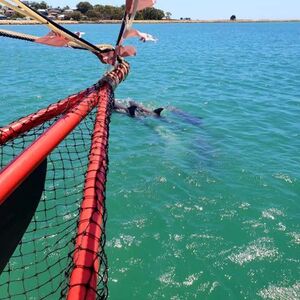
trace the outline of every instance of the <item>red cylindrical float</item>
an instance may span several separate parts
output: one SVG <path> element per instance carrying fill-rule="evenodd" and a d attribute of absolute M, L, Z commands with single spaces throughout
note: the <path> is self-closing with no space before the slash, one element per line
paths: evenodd
<path fill-rule="evenodd" d="M 88 169 L 85 181 L 83 202 L 82 202 L 74 253 L 73 258 L 73 269 L 70 278 L 70 286 L 68 296 L 68 300 L 96 299 L 97 282 L 99 269 L 101 262 L 97 254 L 101 252 L 100 246 L 103 227 L 103 219 L 105 203 L 105 187 L 108 161 L 107 160 L 108 136 L 109 117 L 111 113 L 111 97 L 112 91 L 110 85 L 106 84 L 100 90 L 100 95 L 101 101 L 99 102 L 92 142 Z"/>

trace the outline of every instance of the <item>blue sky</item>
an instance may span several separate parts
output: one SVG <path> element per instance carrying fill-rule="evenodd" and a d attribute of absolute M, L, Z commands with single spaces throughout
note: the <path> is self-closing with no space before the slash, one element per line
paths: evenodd
<path fill-rule="evenodd" d="M 250 18 L 254 19 L 263 18 L 283 19 L 288 18 L 300 19 L 300 0 L 158 0 L 156 6 L 158 8 L 171 12 L 174 18 L 186 17 L 190 17 L 194 19 L 228 19 L 233 13 L 239 18 Z M 68 0 L 64 1 L 56 0 L 46 0 L 46 2 L 53 6 L 63 6 L 68 5 L 74 8 L 80 0 Z M 89 2 L 93 4 L 101 4 L 120 5 L 125 3 L 125 1 L 117 0 L 90 0 Z"/>

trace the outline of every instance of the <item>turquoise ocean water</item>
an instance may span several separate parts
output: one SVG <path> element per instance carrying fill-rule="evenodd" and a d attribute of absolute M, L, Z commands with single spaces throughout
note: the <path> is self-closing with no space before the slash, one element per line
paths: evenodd
<path fill-rule="evenodd" d="M 110 137 L 110 168 L 107 189 L 107 204 L 108 214 L 106 251 L 108 256 L 110 299 L 300 299 L 300 95 L 300 23 L 208 24 L 136 25 L 140 30 L 151 33 L 160 40 L 156 43 L 144 44 L 132 41 L 138 48 L 138 56 L 130 60 L 132 68 L 130 76 L 115 92 L 118 99 L 139 101 L 150 108 L 172 106 L 182 110 L 185 114 L 177 115 L 165 110 L 162 118 L 133 119 L 115 113 L 112 118 Z M 2 125 L 95 83 L 106 70 L 92 55 L 83 51 L 60 49 L 0 38 L 0 96 Z M 113 43 L 117 35 L 119 25 L 73 25 L 67 27 L 75 31 L 84 31 L 87 39 L 95 43 Z M 40 35 L 47 32 L 39 26 L 0 26 L 4 28 Z"/>

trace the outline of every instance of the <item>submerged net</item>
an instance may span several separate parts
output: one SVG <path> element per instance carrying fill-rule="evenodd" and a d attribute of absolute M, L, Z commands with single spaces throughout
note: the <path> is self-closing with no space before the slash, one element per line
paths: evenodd
<path fill-rule="evenodd" d="M 0 276 L 0 299 L 103 299 L 107 298 L 107 261 L 104 249 L 106 213 L 105 204 L 105 187 L 108 162 L 107 154 L 108 140 L 108 129 L 113 99 L 113 91 L 112 86 L 116 86 L 128 74 L 128 64 L 120 64 L 119 68 L 111 73 L 101 82 L 89 89 L 18 121 L 5 128 L 0 128 L 0 168 L 4 168 L 27 148 L 32 148 L 31 144 L 39 137 L 48 134 L 58 123 L 67 122 L 73 117 L 79 118 L 78 124 L 71 131 L 47 157 L 47 170 L 45 184 L 41 200 L 26 232 Z M 28 195 L 24 195 L 24 202 L 29 201 Z M 84 106 L 86 112 L 82 113 L 80 106 Z"/>

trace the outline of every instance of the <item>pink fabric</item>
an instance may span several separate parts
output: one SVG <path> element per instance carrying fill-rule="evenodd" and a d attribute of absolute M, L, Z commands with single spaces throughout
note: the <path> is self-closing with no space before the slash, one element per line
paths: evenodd
<path fill-rule="evenodd" d="M 112 50 L 106 53 L 102 53 L 98 55 L 102 62 L 107 63 L 105 64 L 115 65 L 117 57 L 117 56 L 126 57 L 131 56 L 135 56 L 136 54 L 136 49 L 132 46 L 117 46 L 115 50 Z"/>
<path fill-rule="evenodd" d="M 131 28 L 131 29 L 125 31 L 123 37 L 126 38 L 135 37 L 139 37 L 141 41 L 145 42 L 148 41 L 156 41 L 152 35 L 145 33 L 143 33 L 135 29 Z"/>
<path fill-rule="evenodd" d="M 116 59 L 117 58 L 115 50 L 112 50 L 106 53 L 103 53 L 99 54 L 99 56 L 102 62 L 107 63 L 105 64 L 115 65 Z"/>
<path fill-rule="evenodd" d="M 137 7 L 137 11 L 139 11 L 149 7 L 152 7 L 156 2 L 156 0 L 137 0 L 138 2 Z M 134 3 L 134 1 L 132 0 L 126 0 L 126 12 L 129 13 L 133 13 Z"/>
<path fill-rule="evenodd" d="M 132 46 L 118 46 L 116 49 L 117 56 L 118 55 L 122 57 L 135 56 L 136 56 L 136 49 Z"/>
<path fill-rule="evenodd" d="M 126 13 L 132 13 L 133 7 L 133 0 L 126 0 Z"/>
<path fill-rule="evenodd" d="M 137 11 L 143 10 L 143 9 L 154 6 L 154 5 L 156 2 L 156 0 L 139 0 L 138 3 L 137 7 Z"/>
<path fill-rule="evenodd" d="M 36 39 L 35 42 L 43 44 L 52 46 L 61 47 L 66 46 L 70 41 L 66 38 L 55 32 L 51 31 L 46 36 L 39 38 Z"/>
<path fill-rule="evenodd" d="M 132 28 L 125 30 L 123 37 L 126 39 L 126 38 L 135 37 L 140 37 L 139 32 L 139 31 Z"/>

